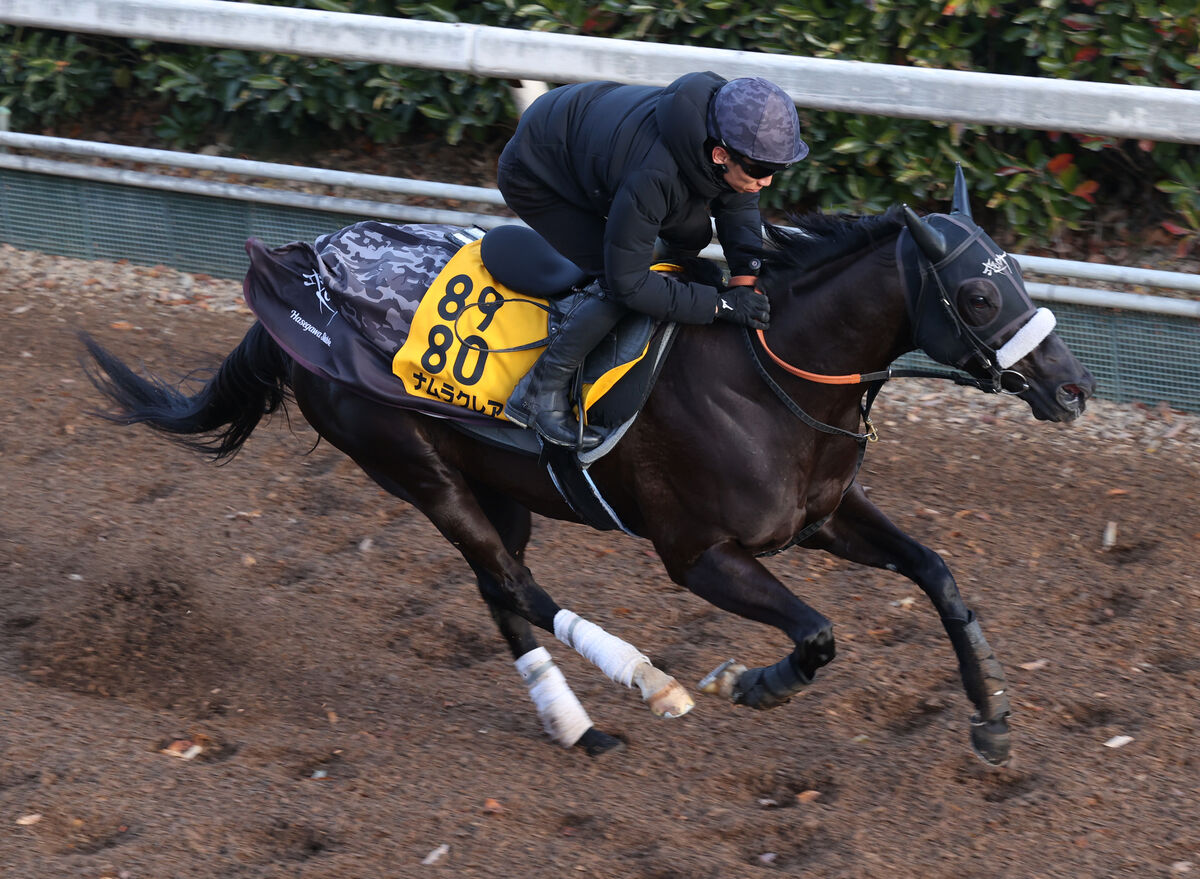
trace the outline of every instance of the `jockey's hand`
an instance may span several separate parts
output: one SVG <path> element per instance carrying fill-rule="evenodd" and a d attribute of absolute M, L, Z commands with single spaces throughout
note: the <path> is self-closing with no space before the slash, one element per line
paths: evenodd
<path fill-rule="evenodd" d="M 716 315 L 717 319 L 756 329 L 765 329 L 769 326 L 770 306 L 768 298 L 750 286 L 730 287 L 719 294 Z"/>

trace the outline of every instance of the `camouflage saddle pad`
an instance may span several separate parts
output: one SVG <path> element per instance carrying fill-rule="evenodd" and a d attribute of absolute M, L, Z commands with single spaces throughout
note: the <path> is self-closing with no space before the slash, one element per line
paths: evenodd
<path fill-rule="evenodd" d="M 247 304 L 279 344 L 304 368 L 375 400 L 491 430 L 493 438 L 517 434 L 501 412 L 510 390 L 537 358 L 546 339 L 573 304 L 574 295 L 551 301 L 525 295 L 498 284 L 481 264 L 477 230 L 434 224 L 396 225 L 367 220 L 315 239 L 270 249 L 253 237 L 245 244 L 251 263 L 243 284 Z M 670 324 L 660 329 L 651 318 L 631 312 L 589 358 L 583 374 L 584 402 L 589 421 L 602 430 L 626 425 L 643 403 L 672 336 Z M 512 444 L 529 446 L 528 437 Z"/>

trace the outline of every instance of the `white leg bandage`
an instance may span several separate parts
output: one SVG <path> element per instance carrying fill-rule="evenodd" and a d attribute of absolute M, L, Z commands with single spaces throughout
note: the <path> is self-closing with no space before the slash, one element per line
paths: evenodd
<path fill-rule="evenodd" d="M 627 687 L 634 686 L 634 671 L 642 664 L 649 665 L 649 659 L 629 643 L 606 632 L 598 626 L 581 618 L 573 612 L 563 609 L 554 616 L 554 629 L 556 637 L 565 644 L 573 648 L 607 675 L 610 679 Z"/>
<path fill-rule="evenodd" d="M 585 710 L 567 684 L 561 670 L 556 666 L 545 648 L 538 647 L 517 659 L 515 665 L 526 685 L 548 737 L 565 747 L 571 747 L 593 726 Z"/>
<path fill-rule="evenodd" d="M 1053 314 L 1048 308 L 1040 307 L 1027 323 L 1004 345 L 996 353 L 997 364 L 1002 369 L 1007 369 L 1034 350 L 1055 328 L 1056 320 Z"/>

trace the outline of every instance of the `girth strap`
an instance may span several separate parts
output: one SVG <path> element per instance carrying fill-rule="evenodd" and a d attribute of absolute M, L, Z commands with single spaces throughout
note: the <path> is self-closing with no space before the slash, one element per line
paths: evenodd
<path fill-rule="evenodd" d="M 626 526 L 603 497 L 585 467 L 581 466 L 574 449 L 543 442 L 541 458 L 555 486 L 564 500 L 584 522 L 599 530 L 618 530 L 635 537 L 641 537 Z"/>

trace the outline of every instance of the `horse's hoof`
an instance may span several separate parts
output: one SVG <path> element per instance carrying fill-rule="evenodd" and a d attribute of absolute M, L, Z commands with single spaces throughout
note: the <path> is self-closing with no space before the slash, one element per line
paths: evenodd
<path fill-rule="evenodd" d="M 680 717 L 688 713 L 695 705 L 690 695 L 674 678 L 647 662 L 640 664 L 633 674 L 633 684 L 640 689 L 643 699 L 656 716 L 670 718 Z"/>
<path fill-rule="evenodd" d="M 675 679 L 671 678 L 666 686 L 645 699 L 652 712 L 655 716 L 666 718 L 674 718 L 681 717 L 689 713 L 694 706 L 694 701 L 688 692 Z"/>
<path fill-rule="evenodd" d="M 606 753 L 624 750 L 625 742 L 621 739 L 603 732 L 591 726 L 573 746 L 583 748 L 589 757 L 594 758 Z"/>
<path fill-rule="evenodd" d="M 1011 735 L 1006 717 L 990 721 L 981 721 L 977 714 L 971 717 L 970 735 L 972 748 L 979 757 L 990 766 L 1001 767 L 1009 764 L 1011 757 Z"/>
<path fill-rule="evenodd" d="M 704 693 L 732 700 L 735 686 L 742 673 L 748 670 L 746 666 L 731 659 L 723 663 L 703 678 L 698 685 L 698 689 Z"/>

